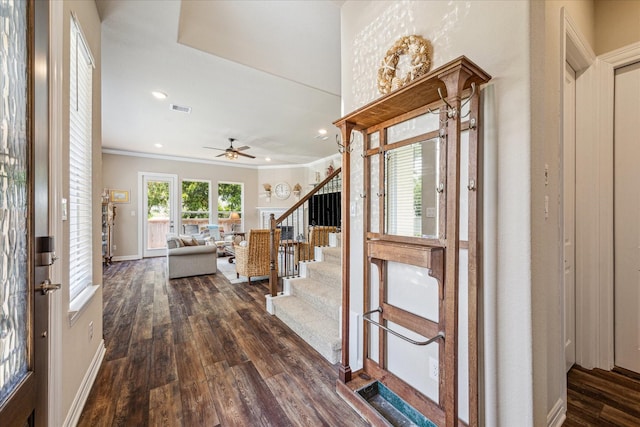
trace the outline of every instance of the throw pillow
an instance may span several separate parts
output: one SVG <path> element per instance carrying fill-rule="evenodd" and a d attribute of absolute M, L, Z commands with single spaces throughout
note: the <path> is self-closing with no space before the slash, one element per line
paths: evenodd
<path fill-rule="evenodd" d="M 167 245 L 168 249 L 172 249 L 182 247 L 183 245 L 182 241 L 178 238 L 174 238 L 176 237 L 172 238 L 169 238 L 167 241 Z"/>
<path fill-rule="evenodd" d="M 197 246 L 198 244 L 197 240 L 191 236 L 189 236 L 181 235 L 180 238 L 184 246 Z"/>

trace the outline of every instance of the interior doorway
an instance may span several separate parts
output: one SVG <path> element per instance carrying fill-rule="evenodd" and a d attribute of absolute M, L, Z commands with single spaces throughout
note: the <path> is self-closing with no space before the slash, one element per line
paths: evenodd
<path fill-rule="evenodd" d="M 563 332 L 565 356 L 565 366 L 567 373 L 576 362 L 576 312 L 575 308 L 576 302 L 575 286 L 576 282 L 575 261 L 576 257 L 575 244 L 575 232 L 576 212 L 575 205 L 576 183 L 576 73 L 569 63 L 565 63 L 563 107 L 563 200 L 563 284 L 564 306 Z"/>
<path fill-rule="evenodd" d="M 638 311 L 640 307 L 640 235 L 640 193 L 637 188 L 640 181 L 640 148 L 637 135 L 637 123 L 640 116 L 640 62 L 616 69 L 614 85 L 614 305 L 614 365 L 640 374 L 640 315 Z"/>

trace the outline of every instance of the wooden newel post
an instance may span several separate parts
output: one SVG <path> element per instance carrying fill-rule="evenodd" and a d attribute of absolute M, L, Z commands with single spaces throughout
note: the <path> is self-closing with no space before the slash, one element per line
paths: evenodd
<path fill-rule="evenodd" d="M 275 298 L 278 294 L 278 271 L 277 266 L 278 242 L 276 242 L 275 237 L 276 222 L 275 217 L 272 212 L 270 215 L 269 227 L 270 231 L 270 269 L 269 280 L 271 296 Z"/>
<path fill-rule="evenodd" d="M 346 122 L 339 125 L 342 137 L 343 145 L 340 149 L 342 156 L 342 182 L 341 205 L 341 225 L 342 243 L 341 254 L 342 276 L 342 328 L 341 332 L 342 336 L 342 345 L 341 364 L 339 368 L 339 379 L 344 383 L 351 381 L 351 368 L 349 364 L 349 336 L 350 327 L 349 323 L 350 305 L 350 204 L 350 162 L 350 158 L 352 138 L 353 124 Z"/>

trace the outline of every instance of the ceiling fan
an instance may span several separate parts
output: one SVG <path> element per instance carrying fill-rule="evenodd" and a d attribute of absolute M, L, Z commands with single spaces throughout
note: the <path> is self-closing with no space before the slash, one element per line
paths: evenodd
<path fill-rule="evenodd" d="M 239 155 L 240 156 L 251 158 L 255 158 L 255 156 L 244 153 L 241 152 L 250 148 L 249 146 L 244 146 L 236 148 L 233 146 L 233 142 L 237 139 L 233 138 L 229 138 L 230 146 L 226 149 L 222 149 L 214 147 L 210 147 L 206 146 L 202 148 L 224 151 L 224 153 L 218 155 L 215 157 L 220 157 L 224 156 L 228 159 L 233 160 L 238 159 Z"/>

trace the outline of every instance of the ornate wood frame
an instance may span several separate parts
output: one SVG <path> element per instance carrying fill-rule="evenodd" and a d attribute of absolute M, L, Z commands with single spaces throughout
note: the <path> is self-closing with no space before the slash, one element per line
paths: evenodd
<path fill-rule="evenodd" d="M 489 81 L 491 77 L 465 57 L 460 57 L 432 71 L 428 74 L 334 122 L 341 130 L 344 145 L 343 156 L 343 254 L 342 357 L 337 391 L 372 423 L 377 424 L 379 418 L 354 391 L 374 379 L 379 380 L 438 425 L 458 426 L 458 346 L 459 254 L 461 248 L 468 249 L 469 395 L 469 425 L 478 426 L 478 301 L 480 276 L 479 233 L 481 229 L 480 206 L 480 127 L 479 92 L 476 87 Z M 440 110 L 441 177 L 445 177 L 439 192 L 440 219 L 438 239 L 387 235 L 384 230 L 384 214 L 380 215 L 378 232 L 370 232 L 370 204 L 364 204 L 364 312 L 370 312 L 371 279 L 369 275 L 370 264 L 378 265 L 380 297 L 380 320 L 382 324 L 391 321 L 428 338 L 443 334 L 445 339 L 438 339 L 440 361 L 439 402 L 435 402 L 387 370 L 385 358 L 386 333 L 380 328 L 378 361 L 371 360 L 368 353 L 368 328 L 364 328 L 364 367 L 358 378 L 352 378 L 349 362 L 349 342 L 350 282 L 349 278 L 350 244 L 349 231 L 350 175 L 349 171 L 351 134 L 353 130 L 361 132 L 365 141 L 363 153 L 365 160 L 365 188 L 369 188 L 371 156 L 384 156 L 387 146 L 386 131 L 389 127 L 424 114 L 436 108 Z M 439 281 L 439 318 L 437 323 L 388 304 L 386 300 L 386 263 L 391 261 L 424 267 Z M 460 241 L 460 134 L 462 130 L 469 130 L 468 201 L 468 241 Z M 464 98 L 470 109 L 469 118 L 462 122 L 460 113 Z M 371 148 L 370 135 L 377 132 L 380 144 Z M 384 186 L 384 163 L 381 158 L 379 183 Z M 379 210 L 384 213 L 383 187 L 379 193 Z"/>

